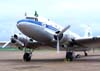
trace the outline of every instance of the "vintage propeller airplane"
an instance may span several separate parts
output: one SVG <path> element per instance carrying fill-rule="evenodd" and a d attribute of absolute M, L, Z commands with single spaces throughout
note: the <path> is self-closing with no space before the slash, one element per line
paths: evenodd
<path fill-rule="evenodd" d="M 25 35 L 30 38 L 31 39 L 29 39 L 22 37 L 19 36 L 15 34 L 11 37 L 11 40 L 6 43 L 2 48 L 6 47 L 9 43 L 13 43 L 14 44 L 21 50 L 23 50 L 23 48 L 25 48 L 25 52 L 23 56 L 23 60 L 28 61 L 32 60 L 31 59 L 33 49 L 34 50 L 40 46 L 44 46 L 43 47 L 47 46 L 51 46 L 53 48 L 57 49 L 58 54 L 61 49 L 65 50 L 66 52 L 66 59 L 72 61 L 74 57 L 73 54 L 74 51 L 83 51 L 85 55 L 86 56 L 87 56 L 87 52 L 86 51 L 90 50 L 92 48 L 99 48 L 100 46 L 100 38 L 98 37 L 81 37 L 77 34 L 73 32 L 72 32 L 68 29 L 72 26 L 68 25 L 64 28 L 53 22 L 47 19 L 41 18 L 37 13 L 37 11 L 35 11 L 35 13 L 33 17 L 26 16 L 28 15 L 26 13 L 25 15 L 25 19 L 22 19 L 16 22 L 18 23 L 16 25 L 19 30 Z M 76 25 L 75 27 L 77 27 Z"/>

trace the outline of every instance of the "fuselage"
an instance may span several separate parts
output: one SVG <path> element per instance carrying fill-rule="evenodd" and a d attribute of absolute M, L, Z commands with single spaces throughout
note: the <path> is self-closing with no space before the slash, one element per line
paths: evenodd
<path fill-rule="evenodd" d="M 55 32 L 60 31 L 63 29 L 62 27 L 55 23 L 49 20 L 45 20 L 40 18 L 36 18 L 39 20 L 37 20 L 33 18 L 29 18 L 28 16 L 28 18 L 20 20 L 17 22 L 17 28 L 24 34 L 30 38 L 31 38 L 39 42 L 46 43 L 53 42 L 54 40 L 54 38 Z M 69 31 L 66 32 L 68 33 L 65 40 L 64 41 L 66 40 L 67 42 L 67 38 L 76 38 L 76 34 L 73 33 Z"/>

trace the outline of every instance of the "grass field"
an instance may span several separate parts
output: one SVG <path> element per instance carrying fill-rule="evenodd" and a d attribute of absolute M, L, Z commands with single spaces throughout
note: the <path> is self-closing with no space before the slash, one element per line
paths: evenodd
<path fill-rule="evenodd" d="M 0 51 L 19 51 L 19 49 L 17 48 L 9 47 L 5 48 L 1 48 L 0 46 Z"/>
<path fill-rule="evenodd" d="M 0 51 L 21 51 L 19 49 L 14 47 L 10 47 L 2 48 L 0 46 Z M 42 52 L 47 51 L 45 52 L 54 51 L 55 52 L 57 50 L 51 49 L 35 49 L 35 51 L 44 51 Z"/>

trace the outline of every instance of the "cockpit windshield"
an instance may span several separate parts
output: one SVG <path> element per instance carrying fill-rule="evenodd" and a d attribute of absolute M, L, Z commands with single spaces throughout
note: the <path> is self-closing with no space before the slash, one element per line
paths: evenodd
<path fill-rule="evenodd" d="M 36 17 L 26 17 L 26 19 L 32 19 L 36 21 L 38 21 L 38 18 Z"/>

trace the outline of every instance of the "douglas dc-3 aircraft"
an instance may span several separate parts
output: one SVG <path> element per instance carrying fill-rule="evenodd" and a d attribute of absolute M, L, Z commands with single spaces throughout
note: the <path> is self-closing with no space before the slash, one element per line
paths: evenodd
<path fill-rule="evenodd" d="M 68 60 L 73 61 L 74 55 L 73 57 L 73 52 L 76 51 L 83 51 L 86 57 L 88 55 L 86 51 L 90 50 L 92 48 L 99 48 L 100 46 L 100 38 L 98 37 L 81 37 L 75 33 L 74 33 L 69 30 L 70 26 L 71 25 L 65 24 L 68 26 L 64 28 L 47 19 L 44 19 L 38 16 L 37 12 L 35 10 L 35 15 L 32 17 L 30 17 L 26 15 L 26 18 L 24 19 L 20 19 L 22 20 L 17 21 L 17 28 L 25 35 L 31 39 L 29 39 L 22 37 L 17 36 L 19 35 L 13 34 L 15 35 L 11 37 L 11 41 L 6 43 L 3 47 L 3 48 L 7 46 L 9 43 L 13 43 L 14 44 L 21 50 L 23 50 L 23 48 L 25 48 L 25 52 L 23 56 L 23 60 L 26 61 L 30 61 L 31 59 L 33 49 L 34 50 L 40 46 L 44 46 L 43 47 L 47 46 L 51 46 L 53 48 L 57 49 L 57 53 L 58 52 L 61 50 L 65 50 L 66 52 L 66 60 Z M 75 27 L 77 27 L 76 25 Z"/>

